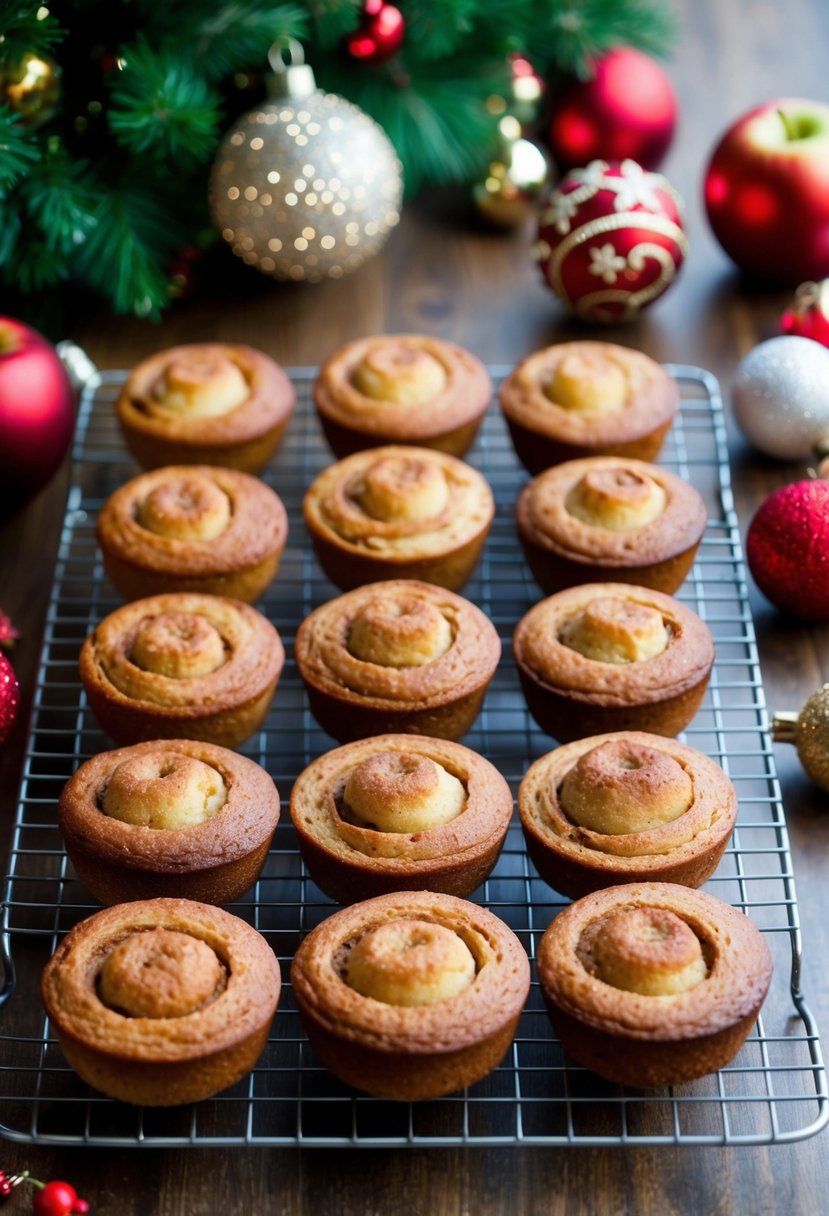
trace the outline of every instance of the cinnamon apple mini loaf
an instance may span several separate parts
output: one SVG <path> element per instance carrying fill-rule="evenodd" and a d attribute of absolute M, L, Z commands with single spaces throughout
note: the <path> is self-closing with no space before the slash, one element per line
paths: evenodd
<path fill-rule="evenodd" d="M 280 498 L 259 479 L 234 469 L 206 466 L 169 466 L 139 475 L 115 491 L 103 505 L 97 521 L 97 536 L 107 574 L 118 591 L 128 600 L 156 594 L 190 591 L 227 596 L 251 603 L 258 599 L 275 577 L 287 536 L 287 516 Z"/>
<path fill-rule="evenodd" d="M 659 364 L 641 352 L 603 341 L 578 341 L 552 345 L 525 358 L 501 385 L 500 403 L 519 459 L 533 475 L 566 460 L 601 455 L 623 456 L 648 461 L 655 459 L 679 407 L 678 385 Z"/>
<path fill-rule="evenodd" d="M 321 367 L 313 392 L 323 431 L 335 455 L 340 458 L 367 448 L 388 444 L 414 444 L 462 456 L 472 443 L 492 396 L 492 384 L 484 366 L 474 355 L 448 341 L 427 335 L 394 334 L 369 337 L 350 342 L 333 353 Z"/>
<path fill-rule="evenodd" d="M 67 1062 L 87 1084 L 119 1100 L 136 1105 L 171 1106 L 203 1100 L 241 1080 L 252 1069 L 265 1046 L 280 993 L 280 965 L 265 939 L 246 922 L 217 907 L 183 899 L 156 899 L 108 907 L 80 923 L 64 938 L 43 971 L 40 995 Z"/>
<path fill-rule="evenodd" d="M 495 511 L 491 489 L 480 473 L 448 454 L 418 447 L 388 446 L 354 454 L 326 468 L 310 486 L 303 501 L 304 516 L 319 563 L 330 580 L 346 591 L 367 582 L 403 577 L 419 579 L 458 591 L 467 581 L 483 547 Z"/>
<path fill-rule="evenodd" d="M 355 904 L 329 917 L 307 936 L 295 956 L 291 970 L 292 986 L 304 1028 L 320 1061 L 347 1084 L 379 1097 L 404 1101 L 432 1099 L 475 1083 L 498 1066 L 510 1046 L 530 987 L 528 956 L 515 934 L 488 910 L 453 896 L 426 892 L 401 892 Z"/>
<path fill-rule="evenodd" d="M 129 450 L 140 465 L 149 469 L 171 464 L 217 465 L 258 473 L 276 451 L 296 400 L 292 383 L 280 366 L 265 353 L 243 345 L 203 343 L 172 347 L 144 360 L 133 369 L 116 403 L 116 413 Z"/>
<path fill-rule="evenodd" d="M 559 891 L 573 899 L 602 887 L 642 880 L 669 881 L 697 888 L 711 876 L 720 861 L 736 821 L 737 799 L 732 783 L 718 765 L 702 753 L 675 740 L 634 731 L 585 738 L 560 747 L 535 761 L 519 787 L 518 806 L 528 852 L 542 878 Z"/>
<path fill-rule="evenodd" d="M 489 874 L 496 861 L 510 823 L 513 801 L 508 784 L 490 762 L 458 743 L 419 736 L 392 734 L 356 741 L 317 757 L 299 776 L 292 790 L 290 808 L 302 856 L 313 880 L 326 894 L 344 904 L 399 890 L 431 890 L 467 897 Z"/>
<path fill-rule="evenodd" d="M 519 538 L 535 579 L 547 595 L 584 582 L 627 581 L 668 593 L 676 592 L 689 571 L 706 526 L 707 510 L 697 489 L 673 474 L 645 462 L 617 457 L 594 457 L 562 463 L 540 474 L 524 488 L 518 500 L 516 513 Z"/>
<path fill-rule="evenodd" d="M 643 882 L 596 891 L 561 911 L 544 934 L 537 952 L 538 977 L 553 1025 L 566 1051 L 577 1061 L 610 1081 L 638 1088 L 680 1084 L 716 1071 L 734 1059 L 752 1029 L 768 990 L 772 973 L 771 954 L 763 937 L 747 916 L 710 894 L 674 884 Z"/>
<path fill-rule="evenodd" d="M 539 602 L 519 622 L 514 633 L 513 650 L 528 708 L 542 729 L 563 742 L 612 731 L 640 730 L 671 737 L 676 735 L 690 722 L 702 701 L 714 661 L 714 644 L 708 627 L 691 609 L 658 591 L 623 583 L 596 583 L 570 588 Z"/>
<path fill-rule="evenodd" d="M 155 740 L 95 755 L 80 766 L 63 789 L 59 801 L 58 822 L 69 857 L 82 883 L 104 904 L 164 896 L 178 896 L 222 905 L 240 897 L 258 878 L 279 818 L 279 796 L 271 778 L 257 763 L 222 747 L 197 740 Z"/>
<path fill-rule="evenodd" d="M 458 740 L 474 722 L 500 658 L 501 642 L 493 625 L 477 607 L 453 592 L 416 580 L 398 579 L 362 586 L 323 604 L 302 621 L 296 636 L 295 658 L 313 713 L 322 728 L 340 742 L 386 733 L 411 733 Z"/>
<path fill-rule="evenodd" d="M 103 620 L 87 638 L 80 652 L 80 676 L 91 706 L 103 729 L 120 745 L 161 738 L 192 738 L 235 748 L 259 728 L 268 710 L 284 661 L 284 651 L 277 631 L 258 611 L 243 602 L 219 596 L 179 593 L 151 597 L 121 606 Z"/>

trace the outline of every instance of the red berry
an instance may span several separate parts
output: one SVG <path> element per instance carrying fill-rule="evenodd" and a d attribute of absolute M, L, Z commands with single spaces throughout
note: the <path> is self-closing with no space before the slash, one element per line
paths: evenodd
<path fill-rule="evenodd" d="M 77 1198 L 71 1212 L 78 1214 L 78 1216 L 84 1216 L 90 1211 L 90 1205 L 85 1199 Z"/>
<path fill-rule="evenodd" d="M 48 1183 L 34 1195 L 33 1210 L 34 1216 L 69 1216 L 73 1211 L 78 1198 L 76 1191 L 71 1185 L 63 1181 L 56 1180 Z"/>

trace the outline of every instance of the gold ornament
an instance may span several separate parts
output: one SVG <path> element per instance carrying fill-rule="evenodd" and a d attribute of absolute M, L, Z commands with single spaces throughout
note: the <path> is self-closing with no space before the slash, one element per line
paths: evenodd
<path fill-rule="evenodd" d="M 26 54 L 16 67 L 5 69 L 0 75 L 0 97 L 28 128 L 36 128 L 46 122 L 54 113 L 60 96 L 60 82 L 56 66 L 51 60 L 32 54 Z"/>
<path fill-rule="evenodd" d="M 489 222 L 502 227 L 515 227 L 537 213 L 546 196 L 551 183 L 551 164 L 548 157 L 539 146 L 521 136 L 521 127 L 518 119 L 507 114 L 499 123 L 499 148 L 483 179 L 473 186 L 473 197 L 478 210 Z"/>
<path fill-rule="evenodd" d="M 799 713 L 787 712 L 776 713 L 772 720 L 772 736 L 774 741 L 792 743 L 796 745 L 800 761 L 810 778 L 825 791 L 829 792 L 829 683 L 826 683 L 808 699 Z"/>
<path fill-rule="evenodd" d="M 223 140 L 211 173 L 209 196 L 213 221 L 233 250 L 242 260 L 277 279 L 316 282 L 324 277 L 341 278 L 378 252 L 399 219 L 402 191 L 402 168 L 390 142 L 381 128 L 360 109 L 339 96 L 318 91 L 311 68 L 303 62 L 300 46 L 290 43 L 290 64 L 283 63 L 281 48 L 273 48 L 269 57 L 273 71 L 273 101 L 247 113 Z"/>

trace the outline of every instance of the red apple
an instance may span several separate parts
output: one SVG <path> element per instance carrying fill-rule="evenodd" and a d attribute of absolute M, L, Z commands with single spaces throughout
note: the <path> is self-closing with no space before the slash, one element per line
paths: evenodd
<path fill-rule="evenodd" d="M 596 59 L 593 78 L 583 81 L 571 80 L 552 101 L 549 131 L 549 144 L 556 163 L 562 172 L 585 165 L 596 158 L 611 161 L 632 159 L 647 169 L 655 169 L 663 158 L 672 140 L 677 116 L 677 103 L 671 83 L 662 67 L 644 53 L 629 47 L 618 47 Z"/>
<path fill-rule="evenodd" d="M 75 419 L 73 392 L 64 366 L 51 344 L 40 334 L 12 318 L 0 317 L 0 508 L 18 505 L 30 498 L 47 483 L 62 461 L 71 442 Z"/>
<path fill-rule="evenodd" d="M 795 285 L 807 279 L 819 280 L 829 275 L 829 104 L 787 98 L 767 102 L 744 115 L 725 133 L 713 153 L 705 178 L 705 203 L 713 232 L 729 256 L 745 271 L 778 283 Z"/>

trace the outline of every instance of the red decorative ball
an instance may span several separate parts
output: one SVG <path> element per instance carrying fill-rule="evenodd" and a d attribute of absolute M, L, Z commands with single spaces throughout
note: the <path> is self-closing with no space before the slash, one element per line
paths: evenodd
<path fill-rule="evenodd" d="M 660 164 L 672 141 L 677 117 L 677 102 L 672 86 L 663 69 L 647 55 L 628 47 L 618 47 L 596 60 L 594 77 L 586 81 L 571 80 L 553 100 L 549 129 L 549 144 L 555 160 L 563 171 L 583 165 L 594 159 L 615 160 L 632 159 L 651 170 Z"/>
<path fill-rule="evenodd" d="M 609 165 L 600 159 L 568 174 L 551 196 L 548 207 L 542 212 L 535 253 L 549 287 L 584 320 L 596 323 L 614 323 L 629 320 L 668 289 L 678 273 L 688 249 L 681 216 L 681 201 L 665 177 L 645 170 L 631 159 Z"/>
<path fill-rule="evenodd" d="M 0 317 L 0 508 L 25 502 L 46 484 L 63 460 L 72 438 L 75 420 L 73 391 L 63 364 L 52 346 L 37 332 L 10 318 Z"/>
<path fill-rule="evenodd" d="M 767 280 L 792 285 L 829 276 L 829 104 L 788 98 L 770 101 L 745 114 L 728 129 L 713 152 L 705 177 L 705 205 L 713 232 L 727 254 L 744 271 Z"/>
<path fill-rule="evenodd" d="M 64 1181 L 56 1180 L 47 1183 L 37 1191 L 33 1199 L 33 1210 L 34 1216 L 70 1216 L 74 1213 L 85 1213 L 89 1211 L 89 1206 L 85 1200 L 80 1200 L 74 1187 Z"/>
<path fill-rule="evenodd" d="M 829 348 L 829 278 L 820 283 L 810 282 L 802 283 L 797 289 L 792 307 L 783 313 L 780 324 L 781 333 L 809 338 Z"/>
<path fill-rule="evenodd" d="M 382 0 L 365 0 L 360 27 L 345 39 L 345 51 L 353 58 L 362 62 L 377 63 L 383 62 L 395 54 L 402 43 L 405 33 L 405 22 L 402 14 L 397 7 Z"/>
<path fill-rule="evenodd" d="M 16 719 L 19 706 L 19 684 L 11 663 L 5 655 L 0 654 L 0 745 L 5 741 Z"/>
<path fill-rule="evenodd" d="M 760 589 L 773 604 L 796 617 L 817 620 L 829 620 L 829 481 L 809 480 L 786 486 L 772 494 L 759 508 L 750 525 L 747 537 L 747 558 L 752 574 Z"/>

